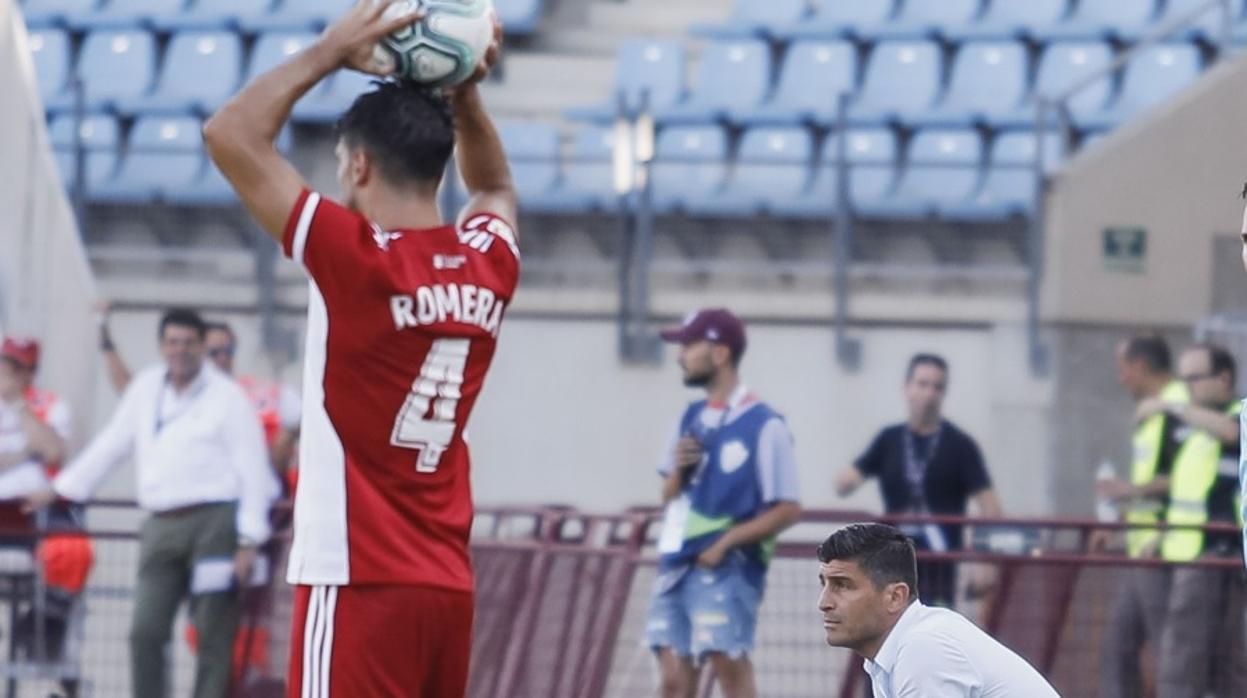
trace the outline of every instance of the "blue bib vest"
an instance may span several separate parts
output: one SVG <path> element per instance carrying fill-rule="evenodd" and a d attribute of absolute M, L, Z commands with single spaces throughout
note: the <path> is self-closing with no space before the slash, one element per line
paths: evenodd
<path fill-rule="evenodd" d="M 689 509 L 680 550 L 661 555 L 660 568 L 666 570 L 691 564 L 729 529 L 762 513 L 766 507 L 759 479 L 759 465 L 756 451 L 762 429 L 771 419 L 780 416 L 766 405 L 759 402 L 742 407 L 743 413 L 734 415 L 732 407 L 725 408 L 724 419 L 717 424 L 706 424 L 701 417 L 708 404 L 705 400 L 690 404 L 680 421 L 681 436 L 691 436 L 701 444 L 704 452 L 703 460 L 680 495 L 688 498 Z M 742 546 L 734 551 L 744 555 L 747 564 L 760 584 L 773 552 L 774 539 Z M 726 421 L 730 416 L 737 416 L 733 421 Z"/>

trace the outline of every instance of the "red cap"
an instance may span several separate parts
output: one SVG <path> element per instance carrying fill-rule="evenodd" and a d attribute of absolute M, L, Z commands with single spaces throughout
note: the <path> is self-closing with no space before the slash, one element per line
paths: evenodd
<path fill-rule="evenodd" d="M 6 337 L 0 347 L 0 356 L 9 359 L 22 366 L 31 369 L 35 368 L 39 362 L 40 346 L 36 340 L 26 337 Z"/>
<path fill-rule="evenodd" d="M 661 338 L 668 342 L 684 344 L 705 340 L 727 346 L 737 358 L 743 355 L 746 347 L 746 338 L 744 325 L 740 319 L 729 310 L 721 308 L 701 309 L 688 316 L 681 327 L 660 331 Z"/>

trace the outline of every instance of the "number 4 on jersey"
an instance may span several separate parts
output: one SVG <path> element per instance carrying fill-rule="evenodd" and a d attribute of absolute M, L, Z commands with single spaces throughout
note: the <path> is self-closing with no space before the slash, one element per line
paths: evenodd
<path fill-rule="evenodd" d="M 413 382 L 411 391 L 397 417 L 391 439 L 392 446 L 421 450 L 416 469 L 421 473 L 435 473 L 442 455 L 452 442 L 456 427 L 455 419 L 471 342 L 469 339 L 439 339 L 433 343 L 418 377 Z"/>

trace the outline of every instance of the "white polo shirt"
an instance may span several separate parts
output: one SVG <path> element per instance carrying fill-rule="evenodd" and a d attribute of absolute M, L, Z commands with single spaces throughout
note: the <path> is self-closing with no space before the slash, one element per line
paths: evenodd
<path fill-rule="evenodd" d="M 141 507 L 155 513 L 204 503 L 237 502 L 237 533 L 260 543 L 270 537 L 269 506 L 280 490 L 265 452 L 263 434 L 254 409 L 239 384 L 207 363 L 189 386 L 179 394 L 168 384 L 165 366 L 151 367 L 131 379 L 111 420 L 79 456 L 66 466 L 55 479 L 52 487 L 64 498 L 86 502 L 112 470 L 132 455 L 136 463 L 137 497 Z"/>
<path fill-rule="evenodd" d="M 863 666 L 872 679 L 874 698 L 1060 698 L 1052 686 L 1025 660 L 954 611 L 926 606 L 915 600 L 902 615 L 885 640 L 874 660 L 866 659 Z"/>

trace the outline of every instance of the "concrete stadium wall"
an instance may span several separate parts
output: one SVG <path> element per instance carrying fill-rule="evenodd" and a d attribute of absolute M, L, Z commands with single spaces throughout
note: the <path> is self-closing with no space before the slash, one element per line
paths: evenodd
<path fill-rule="evenodd" d="M 42 340 L 44 347 L 40 383 L 60 393 L 76 405 L 91 405 L 95 366 L 84 354 L 84 350 L 95 345 L 95 330 L 90 317 L 91 300 L 95 295 L 93 279 L 70 207 L 49 148 L 42 108 L 35 85 L 25 26 L 15 2 L 0 0 L 0 94 L 4 95 L 0 116 L 0 212 L 0 299 L 0 324 L 9 332 L 32 335 Z M 79 412 L 76 421 L 80 428 L 93 422 L 92 415 Z"/>
<path fill-rule="evenodd" d="M 1247 140 L 1242 137 L 1247 120 L 1247 60 L 1241 56 L 1220 65 L 1172 101 L 1097 142 L 1069 164 L 1055 180 L 1047 211 L 1046 274 L 1044 286 L 1044 316 L 1052 321 L 1135 326 L 1190 326 L 1212 310 L 1214 257 L 1216 237 L 1238 236 L 1244 202 L 1238 197 L 1247 174 Z M 1143 227 L 1147 232 L 1147 255 L 1142 272 L 1107 269 L 1101 251 L 1103 229 L 1112 226 Z M 1247 305 L 1247 294 L 1239 302 Z"/>
<path fill-rule="evenodd" d="M 838 500 L 831 491 L 832 476 L 863 450 L 879 427 L 903 418 L 902 375 L 908 357 L 919 350 L 944 353 L 953 365 L 948 414 L 980 441 L 1009 512 L 1036 515 L 1051 512 L 1056 498 L 1047 468 L 1048 406 L 1053 396 L 1047 383 L 1032 381 L 1027 370 L 1023 327 L 1007 324 L 890 325 L 856 329 L 864 344 L 864 362 L 859 373 L 847 373 L 835 362 L 830 328 L 805 322 L 750 322 L 750 347 L 742 369 L 746 381 L 786 416 L 795 435 L 805 501 L 808 505 L 877 508 L 879 500 L 873 485 L 847 501 Z M 685 404 L 698 394 L 682 386 L 672 349 L 656 367 L 627 367 L 617 361 L 615 325 L 608 320 L 542 319 L 518 314 L 507 321 L 496 360 L 468 433 L 473 450 L 475 495 L 480 504 L 563 503 L 603 512 L 656 502 L 659 484 L 653 469 Z M 156 360 L 156 308 L 118 311 L 113 327 L 122 351 L 135 367 Z M 254 314 L 211 315 L 232 322 L 240 337 L 239 371 L 274 376 L 260 349 L 258 321 Z M 112 477 L 105 491 L 122 496 L 132 489 L 133 476 L 126 470 Z M 101 382 L 98 408 L 106 413 L 115 399 Z M 296 383 L 299 373 L 297 363 L 280 372 L 283 378 Z"/>

